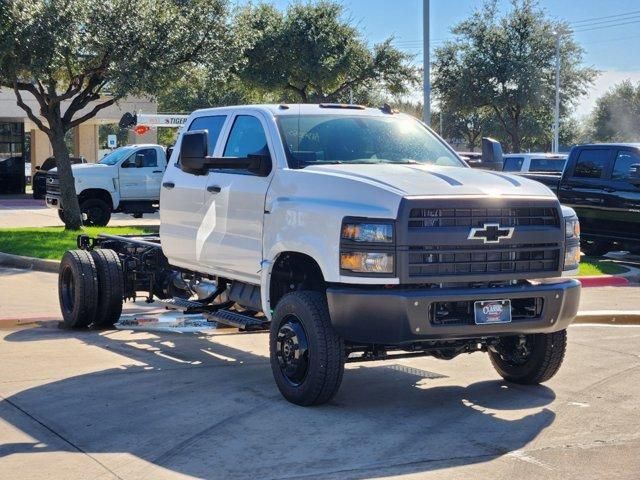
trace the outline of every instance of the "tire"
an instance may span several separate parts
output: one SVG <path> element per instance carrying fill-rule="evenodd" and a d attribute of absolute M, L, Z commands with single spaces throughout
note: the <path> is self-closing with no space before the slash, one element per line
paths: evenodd
<path fill-rule="evenodd" d="M 94 320 L 93 325 L 102 328 L 108 328 L 113 326 L 119 319 L 122 313 L 124 282 L 124 276 L 121 262 L 119 257 L 115 251 L 107 249 L 92 250 L 90 254 L 96 266 L 98 281 L 98 286 L 97 313 Z"/>
<path fill-rule="evenodd" d="M 91 255 L 87 252 L 82 250 L 70 250 L 65 253 L 61 261 L 58 281 L 59 299 L 64 326 L 73 329 L 86 327 L 95 320 L 98 306 L 98 279 L 96 267 Z"/>
<path fill-rule="evenodd" d="M 610 242 L 596 241 L 589 242 L 583 241 L 581 244 L 581 251 L 585 253 L 585 255 L 595 257 L 599 257 L 604 255 L 612 250 L 613 246 Z"/>
<path fill-rule="evenodd" d="M 491 362 L 498 373 L 506 380 L 513 383 L 532 385 L 542 383 L 552 378 L 558 371 L 563 361 L 566 349 L 566 329 L 548 334 L 526 335 L 526 343 L 529 350 L 528 357 L 515 360 L 510 355 L 515 349 L 513 348 L 520 337 L 506 337 L 501 340 L 501 344 L 496 351 L 490 350 L 489 354 Z"/>
<path fill-rule="evenodd" d="M 80 206 L 83 218 L 83 224 L 87 226 L 105 226 L 109 223 L 111 216 L 111 206 L 106 202 L 97 198 L 92 198 L 82 202 Z"/>
<path fill-rule="evenodd" d="M 332 327 L 325 296 L 319 292 L 307 291 L 299 291 L 286 294 L 277 304 L 271 323 L 270 334 L 270 360 L 273 376 L 282 395 L 292 403 L 303 406 L 321 405 L 327 402 L 335 395 L 341 383 L 344 370 L 345 354 L 344 342 L 335 332 Z M 298 355 L 298 359 L 292 358 Z"/>

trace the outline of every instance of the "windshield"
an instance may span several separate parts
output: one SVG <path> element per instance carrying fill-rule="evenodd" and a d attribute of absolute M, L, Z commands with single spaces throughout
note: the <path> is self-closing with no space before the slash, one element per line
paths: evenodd
<path fill-rule="evenodd" d="M 290 166 L 298 168 L 313 164 L 358 163 L 414 163 L 461 167 L 465 164 L 457 158 L 445 145 L 420 123 L 410 118 L 397 116 L 392 117 L 332 115 L 280 116 L 278 121 Z"/>
<path fill-rule="evenodd" d="M 104 157 L 98 162 L 99 164 L 110 165 L 112 166 L 116 164 L 121 160 L 126 157 L 131 153 L 132 147 L 120 147 Z"/>

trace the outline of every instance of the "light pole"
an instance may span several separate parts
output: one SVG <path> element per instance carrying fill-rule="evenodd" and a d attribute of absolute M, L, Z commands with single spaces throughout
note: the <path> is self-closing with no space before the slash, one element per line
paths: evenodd
<path fill-rule="evenodd" d="M 431 88 L 430 83 L 430 44 L 429 39 L 430 35 L 429 22 L 429 0 L 423 0 L 423 121 L 428 125 L 430 125 L 431 116 L 430 101 L 430 92 Z"/>
<path fill-rule="evenodd" d="M 559 29 L 554 32 L 556 44 L 556 65 L 555 88 L 555 102 L 554 117 L 553 132 L 552 149 L 553 153 L 558 153 L 559 149 L 559 131 L 560 87 L 560 38 L 563 32 Z"/>

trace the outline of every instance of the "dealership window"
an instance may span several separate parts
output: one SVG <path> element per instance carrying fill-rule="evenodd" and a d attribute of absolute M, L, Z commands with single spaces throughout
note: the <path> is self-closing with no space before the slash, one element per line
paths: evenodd
<path fill-rule="evenodd" d="M 574 177 L 591 178 L 601 178 L 609 157 L 609 150 L 597 149 L 586 149 L 581 152 L 574 171 Z"/>

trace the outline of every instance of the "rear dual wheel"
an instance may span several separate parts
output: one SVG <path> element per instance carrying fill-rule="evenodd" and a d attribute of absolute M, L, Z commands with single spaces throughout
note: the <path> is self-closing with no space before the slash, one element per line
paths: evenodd
<path fill-rule="evenodd" d="M 103 328 L 112 326 L 121 317 L 124 282 L 122 267 L 119 257 L 113 250 L 103 250 L 99 249 L 91 252 L 80 250 L 72 250 L 65 253 L 61 262 L 59 277 L 59 299 L 64 325 L 68 328 L 83 328 L 91 325 Z"/>

